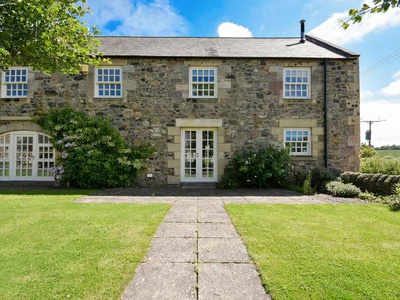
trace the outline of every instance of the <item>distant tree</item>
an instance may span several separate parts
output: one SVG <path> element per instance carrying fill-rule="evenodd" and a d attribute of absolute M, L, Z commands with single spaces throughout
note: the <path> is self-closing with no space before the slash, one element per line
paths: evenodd
<path fill-rule="evenodd" d="M 387 146 L 382 146 L 375 149 L 377 150 L 400 150 L 400 145 L 385 145 Z"/>
<path fill-rule="evenodd" d="M 87 0 L 0 0 L 0 69 L 6 69 L 13 65 L 26 66 L 49 73 L 57 72 L 73 74 L 80 72 L 80 64 L 87 63 L 98 65 L 100 53 L 96 50 L 99 42 L 92 37 L 99 33 L 96 28 L 89 28 L 83 18 L 90 10 L 85 4 Z"/>
<path fill-rule="evenodd" d="M 373 0 L 371 6 L 365 3 L 363 5 L 360 9 L 356 9 L 354 8 L 349 10 L 349 19 L 344 21 L 340 21 L 342 22 L 342 26 L 345 30 L 346 29 L 350 26 L 350 23 L 354 24 L 355 23 L 359 23 L 362 21 L 363 17 L 365 14 L 374 13 L 383 13 L 390 9 L 391 8 L 399 8 L 400 6 L 400 1 L 398 0 Z"/>

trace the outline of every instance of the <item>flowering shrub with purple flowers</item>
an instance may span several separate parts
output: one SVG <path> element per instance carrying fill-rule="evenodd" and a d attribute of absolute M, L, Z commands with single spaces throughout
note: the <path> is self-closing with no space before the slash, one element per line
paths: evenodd
<path fill-rule="evenodd" d="M 119 134 L 109 121 L 96 117 L 91 117 L 82 112 L 67 107 L 64 108 L 52 110 L 39 116 L 37 120 L 38 124 L 51 136 L 53 145 L 59 154 L 57 166 L 53 171 L 56 179 L 69 182 L 71 186 L 85 188 L 98 188 L 121 187 L 134 186 L 136 179 L 138 170 L 145 167 L 147 159 L 153 154 L 154 150 L 151 146 L 145 144 L 141 145 L 129 145 L 125 139 Z"/>

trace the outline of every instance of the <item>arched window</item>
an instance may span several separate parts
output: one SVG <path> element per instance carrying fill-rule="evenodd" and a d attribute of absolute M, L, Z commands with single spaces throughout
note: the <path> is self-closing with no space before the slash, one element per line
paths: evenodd
<path fill-rule="evenodd" d="M 0 135 L 0 180 L 5 181 L 5 180 L 44 181 L 53 181 L 53 176 L 50 171 L 54 166 L 55 162 L 55 152 L 50 140 L 49 136 L 39 132 L 21 131 L 13 131 Z"/>

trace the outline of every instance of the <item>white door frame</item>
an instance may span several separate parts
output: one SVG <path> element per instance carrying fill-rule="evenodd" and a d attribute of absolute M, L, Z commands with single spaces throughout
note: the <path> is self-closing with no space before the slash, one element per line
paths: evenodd
<path fill-rule="evenodd" d="M 54 149 L 50 151 L 50 144 L 41 142 L 39 144 L 39 135 L 43 135 L 47 139 L 48 136 L 42 133 L 34 131 L 14 131 L 0 134 L 10 135 L 10 140 L 9 144 L 3 145 L 8 147 L 9 154 L 8 159 L 3 159 L 2 162 L 9 161 L 9 176 L 0 176 L 0 181 L 54 181 L 54 176 L 39 176 L 38 171 L 49 173 L 49 172 L 45 164 L 54 163 L 55 153 Z M 17 142 L 18 138 L 22 138 L 26 137 L 27 139 L 26 143 L 22 142 L 21 147 L 27 146 L 25 150 L 21 149 L 22 154 L 17 154 Z M 20 176 L 17 176 L 17 160 L 21 160 L 22 165 L 26 164 L 30 164 L 31 172 L 29 176 L 27 165 L 20 167 Z M 29 144 L 29 138 L 32 138 L 31 149 L 27 143 Z M 23 170 L 25 170 L 25 176 L 23 176 Z M 30 152 L 27 156 L 26 152 Z M 41 167 L 37 166 L 41 163 Z M 39 152 L 39 147 L 42 149 Z M 47 152 L 44 150 L 47 149 Z"/>
<path fill-rule="evenodd" d="M 217 182 L 218 178 L 218 153 L 217 128 L 196 128 L 181 128 L 181 182 Z M 195 176 L 191 177 L 186 177 L 185 166 L 189 155 L 185 154 L 185 142 L 186 144 L 185 133 L 187 131 L 196 132 L 196 138 L 195 136 L 196 145 L 196 149 L 192 149 L 192 153 L 190 159 L 195 161 L 196 168 L 196 172 Z M 203 149 L 203 131 L 212 131 L 213 133 L 212 147 L 211 150 L 207 144 L 207 148 Z M 212 162 L 212 166 L 213 177 L 203 177 L 203 165 L 204 159 L 207 164 L 208 160 Z M 210 151 L 212 151 L 212 158 L 203 157 L 203 153 L 209 154 Z M 206 168 L 208 173 L 210 171 L 209 164 Z"/>

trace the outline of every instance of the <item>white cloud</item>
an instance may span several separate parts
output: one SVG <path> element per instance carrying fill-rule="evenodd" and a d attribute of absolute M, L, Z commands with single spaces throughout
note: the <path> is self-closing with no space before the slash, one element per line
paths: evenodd
<path fill-rule="evenodd" d="M 251 32 L 248 28 L 229 22 L 224 22 L 219 25 L 218 29 L 218 33 L 219 37 L 252 37 L 252 33 Z"/>
<path fill-rule="evenodd" d="M 360 93 L 360 98 L 362 102 L 366 102 L 373 101 L 374 99 L 374 92 L 373 92 L 369 90 L 361 90 Z"/>
<path fill-rule="evenodd" d="M 380 91 L 383 95 L 392 97 L 393 96 L 400 96 L 400 71 L 396 73 L 393 76 L 394 79 L 399 79 L 391 83 L 386 87 L 382 88 Z"/>
<path fill-rule="evenodd" d="M 169 0 L 136 1 L 134 2 L 127 0 L 88 0 L 88 6 L 93 10 L 93 15 L 86 18 L 89 23 L 97 26 L 107 35 L 147 36 L 181 36 L 186 34 L 188 30 L 188 25 L 186 20 L 174 9 Z M 118 25 L 113 28 L 106 28 L 110 21 Z"/>
<path fill-rule="evenodd" d="M 398 113 L 400 110 L 400 98 L 398 102 L 393 102 L 386 100 L 381 100 L 373 102 L 361 103 L 361 120 L 365 121 L 370 120 L 384 120 L 386 121 L 372 124 L 372 145 L 377 146 L 375 147 L 386 145 L 400 144 L 400 129 L 400 120 Z M 365 136 L 365 132 L 368 128 L 368 124 L 363 122 L 361 124 L 361 141 L 366 144 Z"/>
<path fill-rule="evenodd" d="M 310 34 L 334 43 L 343 45 L 362 40 L 366 36 L 371 33 L 377 31 L 381 31 L 387 28 L 396 26 L 400 24 L 400 9 L 390 9 L 385 13 L 365 14 L 361 23 L 351 24 L 347 30 L 342 29 L 338 20 L 341 19 L 347 20 L 348 16 L 348 12 L 333 13 L 327 20 L 309 32 Z"/>

